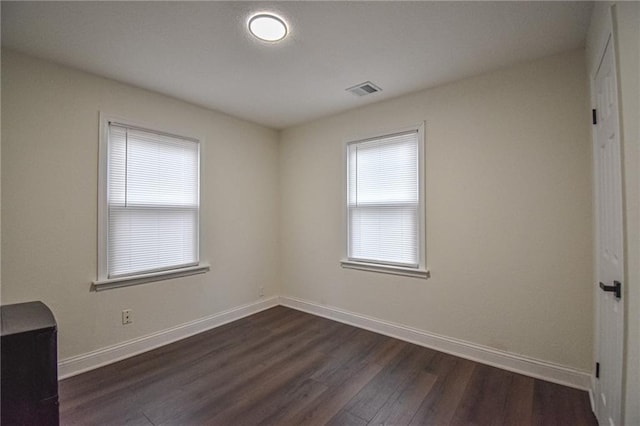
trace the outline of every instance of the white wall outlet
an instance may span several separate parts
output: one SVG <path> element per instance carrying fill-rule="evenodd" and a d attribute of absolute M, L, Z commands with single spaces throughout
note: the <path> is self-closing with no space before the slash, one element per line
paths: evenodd
<path fill-rule="evenodd" d="M 124 325 L 129 324 L 133 322 L 132 309 L 126 309 L 122 311 L 122 324 Z"/>
<path fill-rule="evenodd" d="M 259 288 L 259 297 L 264 297 L 264 288 L 265 287 L 261 286 Z"/>

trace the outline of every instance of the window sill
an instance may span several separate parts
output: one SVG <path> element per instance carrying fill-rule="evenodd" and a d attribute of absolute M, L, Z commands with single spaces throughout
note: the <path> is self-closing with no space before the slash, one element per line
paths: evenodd
<path fill-rule="evenodd" d="M 207 264 L 202 264 L 200 265 L 187 267 L 173 270 L 156 272 L 131 276 L 108 279 L 101 280 L 97 280 L 92 283 L 92 290 L 99 291 L 135 285 L 151 282 L 176 278 L 199 274 L 205 273 L 210 270 L 210 266 Z"/>
<path fill-rule="evenodd" d="M 386 265 L 369 263 L 346 260 L 341 260 L 340 263 L 343 268 L 360 270 L 404 276 L 427 279 L 430 278 L 430 270 L 410 268 L 398 266 Z"/>

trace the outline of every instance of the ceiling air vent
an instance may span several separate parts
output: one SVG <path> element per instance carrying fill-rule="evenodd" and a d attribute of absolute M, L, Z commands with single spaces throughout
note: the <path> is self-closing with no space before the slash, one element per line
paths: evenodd
<path fill-rule="evenodd" d="M 364 82 L 346 89 L 346 91 L 358 96 L 362 96 L 378 92 L 382 90 L 382 89 L 369 81 Z"/>

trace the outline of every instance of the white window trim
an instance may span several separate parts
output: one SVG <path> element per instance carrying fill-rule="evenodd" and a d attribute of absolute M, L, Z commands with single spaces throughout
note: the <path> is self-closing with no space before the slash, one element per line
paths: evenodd
<path fill-rule="evenodd" d="M 343 268 L 421 278 L 425 279 L 430 278 L 430 273 L 426 263 L 426 181 L 425 164 L 426 160 L 425 151 L 425 121 L 420 124 L 390 131 L 380 132 L 368 136 L 346 140 L 343 145 L 343 158 L 342 201 L 343 214 L 342 218 L 344 243 L 342 257 L 340 263 Z M 349 230 L 347 195 L 348 163 L 348 148 L 349 144 L 365 141 L 399 133 L 409 132 L 415 130 L 418 134 L 418 149 L 419 165 L 418 169 L 419 201 L 419 217 L 420 217 L 418 234 L 419 238 L 419 252 L 418 257 L 419 265 L 415 268 L 384 263 L 370 263 L 348 258 Z"/>
<path fill-rule="evenodd" d="M 115 122 L 127 126 L 156 131 L 170 135 L 199 141 L 200 159 L 203 157 L 203 138 L 177 136 L 186 133 L 177 131 L 169 131 L 160 126 L 146 123 L 135 122 L 125 118 L 105 113 L 100 110 L 99 117 L 99 160 L 98 183 L 98 246 L 97 279 L 91 283 L 93 290 L 97 291 L 128 286 L 204 273 L 210 271 L 210 266 L 200 259 L 198 264 L 173 269 L 109 278 L 108 279 L 107 260 L 108 221 L 107 208 L 107 176 L 108 132 L 109 122 Z M 201 253 L 200 246 L 200 218 L 198 218 L 199 229 L 198 234 L 198 253 Z M 203 166 L 200 160 L 199 173 L 201 181 Z"/>
<path fill-rule="evenodd" d="M 97 280 L 92 283 L 95 291 L 97 291 L 128 286 L 163 280 L 171 279 L 205 273 L 210 270 L 210 265 L 200 263 L 199 265 L 150 273 L 134 275 L 109 279 Z"/>

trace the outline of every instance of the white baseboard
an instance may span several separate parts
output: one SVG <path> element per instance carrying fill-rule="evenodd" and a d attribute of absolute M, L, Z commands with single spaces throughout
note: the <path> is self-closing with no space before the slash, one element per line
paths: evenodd
<path fill-rule="evenodd" d="M 409 327 L 335 308 L 321 305 L 292 297 L 280 296 L 281 305 L 337 321 L 409 342 L 474 361 L 532 377 L 583 390 L 591 390 L 591 375 L 587 372 L 527 357 L 456 339 L 435 334 Z"/>
<path fill-rule="evenodd" d="M 234 308 L 171 328 L 114 345 L 62 360 L 58 364 L 58 375 L 61 380 L 145 352 L 211 329 L 273 307 L 281 305 L 344 323 L 474 361 L 544 380 L 588 391 L 593 405 L 592 380 L 590 373 L 547 362 L 440 335 L 339 309 L 292 297 L 276 296 Z"/>
<path fill-rule="evenodd" d="M 596 388 L 595 383 L 595 378 L 593 375 L 591 376 L 590 389 L 588 390 L 590 402 L 592 412 L 597 416 L 595 402 L 595 395 L 594 393 Z"/>
<path fill-rule="evenodd" d="M 279 298 L 275 296 L 234 308 L 203 318 L 186 323 L 161 331 L 73 357 L 62 360 L 58 363 L 58 379 L 63 379 L 148 351 L 208 330 L 273 307 L 279 305 Z"/>

